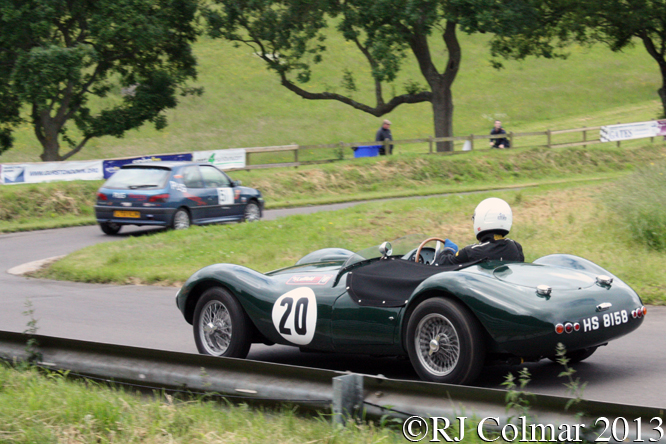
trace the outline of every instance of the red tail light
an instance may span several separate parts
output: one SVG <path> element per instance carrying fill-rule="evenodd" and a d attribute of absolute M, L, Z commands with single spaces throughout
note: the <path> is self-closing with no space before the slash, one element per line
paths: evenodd
<path fill-rule="evenodd" d="M 555 330 L 557 334 L 562 334 L 564 332 L 564 328 L 565 329 L 563 324 L 558 324 L 555 326 Z"/>
<path fill-rule="evenodd" d="M 150 202 L 166 202 L 169 197 L 169 194 L 165 194 L 167 193 L 163 194 L 160 194 L 152 196 L 147 200 Z"/>
<path fill-rule="evenodd" d="M 98 192 L 97 195 L 98 199 L 103 201 L 107 201 L 108 200 L 107 196 L 103 193 Z"/>
<path fill-rule="evenodd" d="M 572 332 L 574 328 L 572 323 L 566 323 L 565 325 L 565 329 L 566 333 L 570 333 Z"/>

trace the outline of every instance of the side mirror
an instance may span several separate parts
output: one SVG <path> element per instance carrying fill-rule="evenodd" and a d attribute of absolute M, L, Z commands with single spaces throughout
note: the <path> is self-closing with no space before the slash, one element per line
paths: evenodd
<path fill-rule="evenodd" d="M 392 253 L 392 246 L 390 242 L 383 242 L 379 247 L 379 252 L 382 256 L 382 258 L 386 258 L 386 257 L 391 255 Z"/>
<path fill-rule="evenodd" d="M 233 180 L 232 182 L 233 186 L 241 186 L 242 182 L 239 180 Z"/>

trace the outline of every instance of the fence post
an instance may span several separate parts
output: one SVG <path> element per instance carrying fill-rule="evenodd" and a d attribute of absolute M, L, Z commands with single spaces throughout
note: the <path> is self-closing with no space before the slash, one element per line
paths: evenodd
<path fill-rule="evenodd" d="M 510 147 L 514 147 L 514 135 L 513 131 L 510 131 L 509 134 L 509 143 Z"/>
<path fill-rule="evenodd" d="M 470 150 L 471 152 L 474 148 L 474 139 L 473 134 L 470 134 L 469 141 L 470 139 Z"/>
<path fill-rule="evenodd" d="M 547 146 L 548 148 L 552 148 L 552 143 L 551 139 L 552 135 L 551 134 L 551 130 L 549 129 L 548 128 L 546 132 L 547 134 Z"/>
<path fill-rule="evenodd" d="M 583 127 L 583 141 L 585 142 L 587 139 L 587 130 L 585 128 L 587 127 Z M 585 144 L 582 146 L 585 148 L 588 146 Z"/>
<path fill-rule="evenodd" d="M 299 147 L 297 144 L 293 143 L 291 144 L 296 146 L 296 147 L 294 151 L 294 161 L 297 165 L 299 161 L 299 159 L 298 161 L 299 155 Z"/>
<path fill-rule="evenodd" d="M 433 136 L 429 136 L 429 154 L 432 154 L 433 152 Z"/>
<path fill-rule="evenodd" d="M 617 147 L 620 147 L 621 146 L 621 142 L 619 139 L 617 142 Z M 622 123 L 620 122 L 618 122 L 618 125 Z"/>
<path fill-rule="evenodd" d="M 389 152 L 389 139 L 384 139 L 383 143 L 384 151 L 385 155 L 388 155 L 393 154 Z"/>

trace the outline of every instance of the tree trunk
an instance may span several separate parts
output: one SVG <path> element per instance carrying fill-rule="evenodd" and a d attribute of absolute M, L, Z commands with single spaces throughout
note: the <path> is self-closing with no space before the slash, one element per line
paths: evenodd
<path fill-rule="evenodd" d="M 662 79 L 662 87 L 658 89 L 658 93 L 660 98 L 661 98 L 662 104 L 663 118 L 666 118 L 666 63 L 662 63 L 664 64 L 660 64 L 661 75 Z"/>
<path fill-rule="evenodd" d="M 36 136 L 43 148 L 43 151 L 40 157 L 44 162 L 53 161 L 58 161 L 62 160 L 59 151 L 59 143 L 58 136 L 60 127 L 49 114 L 48 111 L 43 111 L 39 113 L 33 113 L 34 123 L 33 123 Z"/>
<path fill-rule="evenodd" d="M 434 123 L 435 137 L 453 137 L 453 113 L 454 107 L 450 85 L 447 86 L 443 85 L 433 90 L 432 104 Z M 447 142 L 437 142 L 436 146 L 437 152 L 442 152 L 453 151 L 453 141 Z"/>
<path fill-rule="evenodd" d="M 446 67 L 436 83 L 433 87 L 433 110 L 434 116 L 435 137 L 453 137 L 453 114 L 454 108 L 451 88 L 460 66 L 462 51 L 457 38 L 456 29 L 456 23 L 448 20 L 443 36 L 449 55 Z M 453 151 L 454 143 L 452 142 L 437 142 L 437 152 Z"/>

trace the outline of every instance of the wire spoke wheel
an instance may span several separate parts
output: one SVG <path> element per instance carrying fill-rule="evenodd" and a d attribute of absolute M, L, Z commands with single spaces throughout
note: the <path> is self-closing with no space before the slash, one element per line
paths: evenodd
<path fill-rule="evenodd" d="M 422 318 L 416 329 L 415 342 L 415 347 L 419 352 L 418 356 L 422 365 L 428 369 L 433 375 L 440 376 L 445 376 L 452 372 L 458 362 L 460 355 L 460 342 L 457 331 L 448 319 L 439 314 L 431 314 Z"/>
<path fill-rule="evenodd" d="M 252 342 L 252 324 L 242 306 L 234 296 L 225 289 L 218 287 L 211 287 L 203 293 L 197 303 L 193 315 L 193 328 L 196 346 L 200 353 L 215 356 L 223 357 L 246 358 Z"/>
<path fill-rule="evenodd" d="M 406 339 L 405 344 L 409 358 L 416 372 L 423 380 L 442 383 L 457 384 L 466 384 L 472 382 L 479 374 L 484 364 L 486 349 L 482 327 L 470 310 L 463 303 L 444 297 L 433 297 L 423 301 L 417 305 L 409 316 L 406 328 Z"/>
<path fill-rule="evenodd" d="M 229 347 L 232 336 L 232 325 L 230 315 L 228 309 L 219 301 L 214 300 L 209 302 L 204 306 L 199 327 L 201 330 L 201 336 L 204 340 L 204 346 L 211 355 L 223 355 Z"/>

